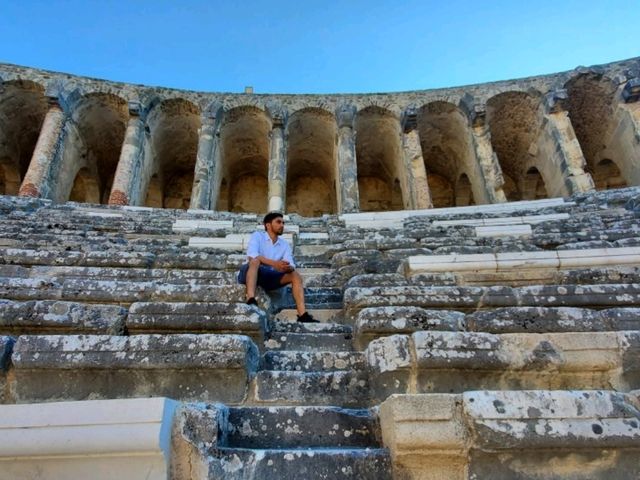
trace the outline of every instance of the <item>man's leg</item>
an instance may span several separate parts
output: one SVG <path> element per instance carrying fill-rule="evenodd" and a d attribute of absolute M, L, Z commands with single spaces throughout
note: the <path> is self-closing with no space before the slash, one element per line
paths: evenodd
<path fill-rule="evenodd" d="M 249 266 L 246 275 L 246 296 L 247 300 L 255 297 L 256 288 L 258 276 L 258 270 L 260 266 L 260 261 L 257 259 L 251 259 L 249 262 Z"/>
<path fill-rule="evenodd" d="M 281 279 L 281 285 L 286 285 L 291 283 L 291 287 L 293 296 L 296 303 L 296 308 L 298 315 L 303 315 L 306 311 L 304 296 L 304 289 L 302 277 L 300 275 L 297 271 L 293 271 L 293 272 L 285 274 Z"/>

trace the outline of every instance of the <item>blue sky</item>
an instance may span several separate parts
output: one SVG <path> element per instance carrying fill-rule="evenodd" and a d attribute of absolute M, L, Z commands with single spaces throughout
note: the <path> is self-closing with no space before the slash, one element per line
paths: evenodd
<path fill-rule="evenodd" d="M 243 2 L 156 0 L 101 1 L 83 0 L 0 0 L 0 61 L 99 78 L 193 90 L 241 92 L 245 85 L 252 85 L 257 93 L 310 93 L 398 91 L 453 86 L 555 72 L 637 56 L 640 27 L 640 1 L 539 0 L 523 2 L 515 0 L 331 1 L 247 1 Z"/>

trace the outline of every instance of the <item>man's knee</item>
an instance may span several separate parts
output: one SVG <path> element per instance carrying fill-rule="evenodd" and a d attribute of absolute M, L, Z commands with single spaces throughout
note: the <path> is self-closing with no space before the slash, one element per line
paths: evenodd
<path fill-rule="evenodd" d="M 252 268 L 258 268 L 260 265 L 260 260 L 256 258 L 253 258 L 249 260 L 249 266 Z"/>
<path fill-rule="evenodd" d="M 290 275 L 291 275 L 291 282 L 295 284 L 302 284 L 303 282 L 302 276 L 296 271 L 292 271 Z"/>

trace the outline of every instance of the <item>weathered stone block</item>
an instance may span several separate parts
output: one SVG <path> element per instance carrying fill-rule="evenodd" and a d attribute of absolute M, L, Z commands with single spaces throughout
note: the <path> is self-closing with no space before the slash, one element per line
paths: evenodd
<path fill-rule="evenodd" d="M 477 311 L 466 316 L 467 327 L 469 331 L 492 333 L 537 333 L 560 332 L 596 331 L 610 330 L 603 320 L 600 312 L 587 309 L 564 307 L 506 307 L 492 310 Z"/>
<path fill-rule="evenodd" d="M 445 310 L 430 310 L 418 307 L 372 307 L 361 310 L 356 317 L 355 326 L 356 344 L 359 349 L 363 349 L 373 340 L 382 336 L 414 332 L 424 330 L 436 330 L 457 331 L 465 329 L 465 315 L 460 312 Z"/>
<path fill-rule="evenodd" d="M 636 478 L 640 470 L 637 460 L 640 435 L 639 403 L 636 395 L 604 391 L 538 391 L 471 391 L 463 394 L 393 395 L 380 406 L 380 418 L 384 443 L 391 450 L 395 476 L 408 479 L 441 479 L 464 480 L 476 478 L 519 479 L 549 479 L 570 478 L 581 479 Z"/>
<path fill-rule="evenodd" d="M 234 403 L 241 402 L 246 396 L 248 385 L 258 366 L 258 349 L 248 337 L 235 335 L 186 335 L 141 335 L 122 337 L 93 335 L 77 336 L 24 336 L 19 338 L 14 350 L 15 384 L 14 388 L 18 402 L 63 400 L 97 398 L 122 398 L 160 395 L 178 399 L 204 399 Z"/>
<path fill-rule="evenodd" d="M 37 301 L 17 302 L 9 300 L 0 300 L 0 332 L 13 335 L 36 334 L 45 335 L 63 333 L 74 333 L 97 334 L 120 335 L 124 333 L 125 320 L 127 312 L 125 308 L 115 305 L 105 305 L 87 304 L 59 301 Z"/>
<path fill-rule="evenodd" d="M 639 337 L 633 332 L 608 332 L 493 335 L 484 333 L 449 332 L 417 332 L 409 336 L 397 335 L 373 340 L 366 349 L 372 385 L 376 385 L 377 377 L 383 378 L 386 386 L 396 379 L 397 392 L 459 392 L 472 389 L 495 388 L 525 389 L 529 388 L 562 389 L 583 387 L 602 388 L 613 386 L 622 390 L 637 389 L 639 365 L 637 359 Z"/>
<path fill-rule="evenodd" d="M 264 311 L 242 303 L 201 303 L 137 302 L 130 306 L 126 324 L 129 333 L 233 333 L 246 335 L 252 338 L 256 343 L 261 342 L 266 328 L 267 317 Z"/>

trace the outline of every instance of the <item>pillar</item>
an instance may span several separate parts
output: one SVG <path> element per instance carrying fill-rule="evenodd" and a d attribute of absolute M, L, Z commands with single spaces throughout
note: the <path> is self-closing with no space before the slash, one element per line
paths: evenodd
<path fill-rule="evenodd" d="M 19 196 L 49 198 L 53 187 L 51 183 L 55 175 L 55 171 L 60 162 L 64 147 L 65 127 L 67 118 L 56 98 L 49 97 L 49 108 L 47 112 L 28 168 L 19 191 Z"/>
<path fill-rule="evenodd" d="M 617 106 L 613 116 L 614 126 L 610 143 L 615 147 L 617 155 L 615 155 L 619 167 L 628 185 L 640 185 L 640 78 L 635 78 L 628 81 L 623 88 L 620 101 Z"/>
<path fill-rule="evenodd" d="M 359 194 L 357 176 L 357 167 L 355 142 L 353 126 L 356 110 L 355 106 L 347 105 L 343 105 L 337 109 L 336 114 L 338 126 L 338 160 L 337 165 L 338 199 L 338 209 L 340 213 L 359 212 Z"/>
<path fill-rule="evenodd" d="M 404 160 L 404 166 L 406 170 L 406 190 L 409 194 L 409 205 L 405 207 L 412 209 L 427 209 L 433 207 L 427 179 L 427 175 L 418 132 L 417 127 L 417 114 L 414 108 L 406 110 L 403 115 L 402 122 L 402 145 Z"/>
<path fill-rule="evenodd" d="M 567 92 L 563 90 L 548 92 L 544 100 L 544 112 L 542 129 L 536 144 L 538 158 L 544 159 L 538 165 L 538 169 L 543 175 L 548 193 L 550 197 L 566 196 L 595 189 L 591 176 L 585 172 L 586 161 L 572 126 L 567 109 Z"/>
<path fill-rule="evenodd" d="M 134 204 L 138 203 L 135 192 L 139 190 L 141 170 L 144 153 L 144 121 L 140 114 L 140 106 L 132 102 L 129 106 L 129 113 L 130 115 L 124 138 L 118 163 L 108 203 L 110 205 L 129 205 L 133 202 Z"/>
<path fill-rule="evenodd" d="M 217 122 L 215 114 L 208 112 L 203 116 L 199 133 L 199 138 L 193 188 L 190 203 L 192 209 L 211 209 L 217 198 L 217 195 L 212 198 L 215 183 L 214 179 L 216 155 L 219 149 L 219 136 L 217 130 Z"/>
<path fill-rule="evenodd" d="M 271 137 L 268 179 L 269 183 L 268 188 L 268 211 L 275 211 L 284 212 L 285 205 L 286 185 L 286 151 L 284 131 L 284 115 L 272 115 L 273 125 L 270 137 Z"/>
<path fill-rule="evenodd" d="M 492 146 L 489 128 L 486 122 L 486 108 L 484 104 L 476 103 L 472 97 L 464 97 L 461 103 L 461 107 L 466 113 L 468 118 L 470 131 L 472 154 L 475 158 L 476 174 L 479 179 L 470 179 L 475 201 L 478 204 L 506 202 L 506 197 L 502 188 L 504 181 L 501 168 Z"/>

